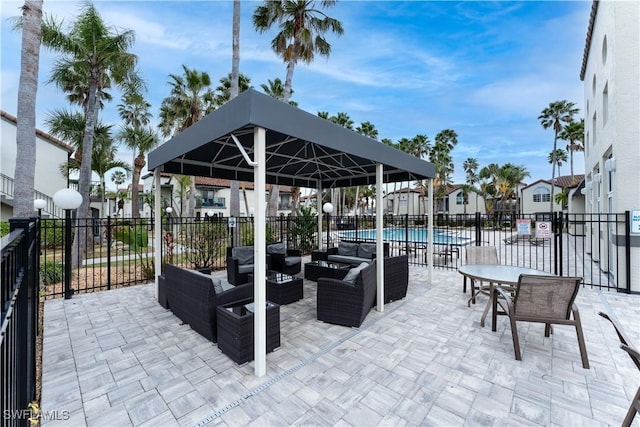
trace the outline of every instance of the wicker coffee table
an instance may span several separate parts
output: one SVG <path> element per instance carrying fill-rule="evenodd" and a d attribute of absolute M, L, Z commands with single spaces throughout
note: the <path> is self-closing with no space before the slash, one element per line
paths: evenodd
<path fill-rule="evenodd" d="M 336 279 L 343 279 L 350 269 L 350 265 L 329 261 L 316 260 L 305 264 L 304 275 L 305 279 L 316 281 L 320 277 L 324 277 Z"/>
<path fill-rule="evenodd" d="M 217 343 L 219 349 L 236 363 L 240 365 L 248 362 L 254 359 L 254 303 L 250 301 L 245 301 L 217 307 Z M 280 347 L 280 326 L 279 305 L 266 301 L 266 352 L 271 352 Z"/>
<path fill-rule="evenodd" d="M 268 300 L 280 305 L 286 305 L 297 301 L 303 298 L 303 279 L 295 276 L 275 271 L 268 271 L 266 275 L 266 296 Z M 254 279 L 254 274 L 249 274 L 249 283 L 253 283 Z"/>

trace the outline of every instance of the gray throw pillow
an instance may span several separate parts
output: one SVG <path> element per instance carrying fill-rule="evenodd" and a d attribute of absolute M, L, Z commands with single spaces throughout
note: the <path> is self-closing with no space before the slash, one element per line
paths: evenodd
<path fill-rule="evenodd" d="M 350 256 L 357 257 L 358 245 L 359 244 L 355 243 L 340 242 L 338 245 L 338 255 L 349 256 Z"/>
<path fill-rule="evenodd" d="M 219 278 L 212 277 L 211 280 L 213 286 L 216 294 L 219 294 L 224 291 L 221 281 Z"/>
<path fill-rule="evenodd" d="M 276 243 L 274 244 L 269 244 L 267 248 L 267 252 L 270 254 L 281 254 L 286 255 L 287 251 L 284 243 Z"/>
<path fill-rule="evenodd" d="M 254 250 L 252 246 L 241 246 L 239 247 L 234 247 L 232 250 L 232 257 L 238 259 L 239 265 L 254 264 Z"/>
<path fill-rule="evenodd" d="M 358 248 L 357 257 L 362 258 L 373 259 L 375 255 L 376 251 L 376 244 L 368 243 L 361 243 Z"/>
<path fill-rule="evenodd" d="M 361 271 L 365 268 L 371 264 L 364 262 L 358 266 L 351 269 L 349 271 L 345 277 L 344 277 L 343 281 L 351 284 L 355 284 L 357 277 Z"/>

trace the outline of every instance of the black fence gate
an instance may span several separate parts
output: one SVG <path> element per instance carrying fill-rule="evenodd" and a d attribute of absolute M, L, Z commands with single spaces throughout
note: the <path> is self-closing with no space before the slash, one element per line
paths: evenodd
<path fill-rule="evenodd" d="M 36 391 L 36 341 L 38 322 L 38 290 L 39 226 L 37 219 L 10 219 L 10 234 L 1 239 L 1 327 L 0 332 L 1 354 L 0 368 L 1 380 L 0 415 L 4 426 L 15 425 L 28 426 L 30 418 L 37 417 L 37 410 L 33 413 L 28 404 L 34 400 Z"/>

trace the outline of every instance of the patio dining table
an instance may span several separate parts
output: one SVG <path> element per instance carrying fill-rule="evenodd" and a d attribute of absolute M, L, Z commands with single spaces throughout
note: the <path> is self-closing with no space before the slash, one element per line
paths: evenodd
<path fill-rule="evenodd" d="M 458 272 L 464 276 L 474 280 L 485 282 L 489 282 L 489 298 L 482 315 L 481 320 L 481 326 L 484 327 L 487 314 L 492 303 L 494 284 L 500 285 L 513 288 L 517 285 L 520 275 L 524 274 L 533 275 L 538 275 L 553 276 L 553 274 L 545 271 L 530 268 L 496 264 L 467 264 L 459 267 Z"/>

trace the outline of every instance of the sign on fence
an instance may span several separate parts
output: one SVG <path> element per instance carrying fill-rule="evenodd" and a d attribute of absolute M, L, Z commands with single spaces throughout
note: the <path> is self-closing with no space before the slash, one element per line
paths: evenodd
<path fill-rule="evenodd" d="M 517 224 L 517 235 L 531 235 L 531 223 L 530 219 L 518 219 L 516 220 Z"/>
<path fill-rule="evenodd" d="M 236 218 L 232 216 L 228 218 L 228 224 L 229 228 L 235 228 L 236 226 Z"/>
<path fill-rule="evenodd" d="M 640 234 L 640 210 L 631 210 L 630 233 L 639 234 Z"/>
<path fill-rule="evenodd" d="M 535 237 L 538 238 L 551 238 L 551 233 L 552 227 L 551 222 L 541 221 L 540 221 L 536 223 L 536 230 Z"/>

